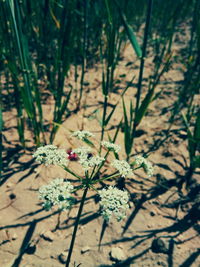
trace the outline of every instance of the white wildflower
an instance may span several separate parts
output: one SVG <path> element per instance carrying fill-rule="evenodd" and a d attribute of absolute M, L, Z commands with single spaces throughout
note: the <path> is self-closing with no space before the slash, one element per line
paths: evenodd
<path fill-rule="evenodd" d="M 69 182 L 61 178 L 56 178 L 58 179 L 54 179 L 50 184 L 42 186 L 39 190 L 39 198 L 45 201 L 46 202 L 42 205 L 48 210 L 53 206 L 57 204 L 60 209 L 66 208 L 66 209 L 70 207 L 72 203 L 72 201 L 71 192 L 72 192 L 74 188 L 72 184 Z"/>
<path fill-rule="evenodd" d="M 97 166 L 101 164 L 105 159 L 102 157 L 97 156 L 93 156 L 91 153 L 91 149 L 87 147 L 81 147 L 76 149 L 75 149 L 71 152 L 78 154 L 79 158 L 79 163 L 83 166 L 84 170 L 87 170 L 95 166 Z"/>
<path fill-rule="evenodd" d="M 80 158 L 88 158 L 88 154 L 91 153 L 91 149 L 88 147 L 83 147 L 85 146 L 78 148 L 72 150 L 72 153 L 76 153 Z"/>
<path fill-rule="evenodd" d="M 83 160 L 82 162 L 80 162 L 84 169 L 86 170 L 93 167 L 100 165 L 105 159 L 102 157 L 96 156 L 92 156 L 88 159 L 87 160 Z"/>
<path fill-rule="evenodd" d="M 67 157 L 68 156 L 65 150 L 63 149 L 58 149 L 56 146 L 52 145 L 48 145 L 40 147 L 39 147 L 33 155 L 33 157 L 35 157 L 37 162 L 44 163 L 46 166 L 51 165 L 67 165 L 68 162 Z"/>
<path fill-rule="evenodd" d="M 99 194 L 101 199 L 100 203 L 102 210 L 102 215 L 105 220 L 109 221 L 112 215 L 114 215 L 117 219 L 119 221 L 123 219 L 126 215 L 126 211 L 128 208 L 128 202 L 129 198 L 128 193 L 127 191 L 123 191 L 116 188 L 112 186 L 109 186 L 107 189 L 103 188 Z"/>
<path fill-rule="evenodd" d="M 70 136 L 78 138 L 80 140 L 84 140 L 86 138 L 90 137 L 94 137 L 94 136 L 91 132 L 83 130 L 84 131 L 76 131 Z"/>
<path fill-rule="evenodd" d="M 131 175 L 133 174 L 130 166 L 125 160 L 114 160 L 112 164 L 113 167 L 117 169 L 122 177 L 127 177 L 125 176 Z"/>
<path fill-rule="evenodd" d="M 152 165 L 149 161 L 146 160 L 143 164 L 144 169 L 148 176 L 149 177 L 153 176 L 154 170 L 153 166 Z"/>
<path fill-rule="evenodd" d="M 102 141 L 101 143 L 103 147 L 108 148 L 106 149 L 111 150 L 117 153 L 121 150 L 121 147 L 120 146 L 110 142 L 106 141 Z"/>
<path fill-rule="evenodd" d="M 145 158 L 139 155 L 140 156 L 136 156 L 135 159 L 135 164 L 138 165 L 139 168 L 140 166 L 143 167 L 145 172 L 147 173 L 148 177 L 154 176 L 153 175 L 153 173 L 154 169 L 151 163 Z"/>
<path fill-rule="evenodd" d="M 144 163 L 145 159 L 145 158 L 139 155 L 134 158 L 135 162 L 136 165 L 140 166 Z"/>

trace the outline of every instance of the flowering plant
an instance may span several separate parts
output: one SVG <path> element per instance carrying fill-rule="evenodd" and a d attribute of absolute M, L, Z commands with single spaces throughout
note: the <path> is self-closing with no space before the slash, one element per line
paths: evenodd
<path fill-rule="evenodd" d="M 126 160 L 119 160 L 119 156 L 120 146 L 108 141 L 102 141 L 100 144 L 100 153 L 91 148 L 95 148 L 92 142 L 89 138 L 94 138 L 93 134 L 87 131 L 76 131 L 71 136 L 72 138 L 76 138 L 86 143 L 87 146 L 78 147 L 67 151 L 60 149 L 53 145 L 46 145 L 37 149 L 33 156 L 37 161 L 46 165 L 57 165 L 63 168 L 67 172 L 73 175 L 80 183 L 79 189 L 81 188 L 84 190 L 79 209 L 76 220 L 73 234 L 66 265 L 69 266 L 71 256 L 78 226 L 88 189 L 96 190 L 100 198 L 101 213 L 105 221 L 110 221 L 113 216 L 119 221 L 125 218 L 128 205 L 129 195 L 127 191 L 119 189 L 113 186 L 106 187 L 101 190 L 97 190 L 96 186 L 99 182 L 120 177 L 124 178 L 133 176 L 134 167 L 135 165 L 137 169 L 142 167 L 149 177 L 153 174 L 153 167 L 144 157 L 140 156 L 135 157 L 133 164 L 130 165 Z M 46 210 L 50 210 L 53 206 L 57 205 L 59 209 L 67 209 L 71 207 L 74 201 L 72 195 L 77 190 L 67 179 L 57 178 L 47 185 L 42 186 L 39 190 L 39 198 L 44 201 L 43 206 Z M 80 166 L 85 175 L 81 175 L 73 171 L 70 167 L 69 161 L 76 160 Z M 101 170 L 105 165 L 108 170 L 115 168 L 115 171 L 105 175 L 101 175 Z M 111 163 L 110 168 L 107 168 L 108 163 L 108 156 L 113 151 L 115 158 Z M 104 148 L 106 152 L 102 156 L 102 148 Z"/>

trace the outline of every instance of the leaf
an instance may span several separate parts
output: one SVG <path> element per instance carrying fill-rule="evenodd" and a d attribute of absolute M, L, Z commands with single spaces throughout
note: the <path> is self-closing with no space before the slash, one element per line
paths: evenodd
<path fill-rule="evenodd" d="M 106 9 L 108 17 L 109 24 L 112 25 L 113 19 L 112 18 L 110 6 L 110 1 L 106 0 L 105 1 Z"/>
<path fill-rule="evenodd" d="M 115 1 L 118 7 L 119 12 L 124 26 L 125 30 L 130 41 L 132 45 L 132 46 L 136 53 L 139 58 L 143 57 L 142 56 L 142 52 L 140 46 L 137 41 L 135 34 L 131 26 L 128 24 L 127 19 L 121 8 L 116 1 Z"/>
<path fill-rule="evenodd" d="M 124 90 L 123 91 L 121 95 L 121 96 L 120 100 L 115 104 L 117 105 L 114 105 L 114 106 L 110 113 L 107 117 L 104 123 L 105 127 L 107 125 L 111 118 L 117 106 L 121 99 L 124 95 L 130 86 L 131 83 L 132 85 L 132 81 L 133 81 L 135 77 L 134 75 L 130 83 L 128 83 L 128 84 Z"/>
<path fill-rule="evenodd" d="M 194 168 L 200 168 L 200 155 L 196 156 L 195 156 L 193 160 Z"/>
<path fill-rule="evenodd" d="M 195 126 L 194 131 L 194 138 L 198 143 L 200 140 L 200 110 L 199 108 L 197 115 Z"/>
<path fill-rule="evenodd" d="M 131 137 L 131 133 L 129 124 L 127 114 L 126 107 L 124 102 L 124 98 L 122 98 L 123 106 L 124 122 L 124 126 L 125 126 L 124 130 L 124 134 L 125 140 L 124 139 L 125 145 L 125 150 L 127 155 L 129 155 L 131 151 L 132 146 Z"/>
<path fill-rule="evenodd" d="M 136 115 L 135 122 L 136 125 L 140 125 L 139 124 L 144 116 L 146 112 L 148 107 L 151 102 L 154 92 L 154 89 L 150 89 L 148 93 L 146 95 L 143 101 L 142 102 L 141 106 L 140 106 Z"/>
<path fill-rule="evenodd" d="M 86 138 L 85 137 L 82 141 L 86 143 L 88 145 L 92 147 L 95 147 L 93 143 L 93 142 Z"/>

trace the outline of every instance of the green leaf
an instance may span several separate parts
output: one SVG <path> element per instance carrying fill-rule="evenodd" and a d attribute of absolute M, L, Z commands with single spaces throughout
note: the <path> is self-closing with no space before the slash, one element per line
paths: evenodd
<path fill-rule="evenodd" d="M 88 145 L 92 147 L 95 147 L 92 141 L 91 142 L 88 138 L 84 138 L 82 141 L 84 142 Z"/>
<path fill-rule="evenodd" d="M 106 9 L 108 18 L 109 24 L 112 25 L 113 19 L 111 14 L 110 1 L 106 0 L 105 1 Z"/>
<path fill-rule="evenodd" d="M 200 168 L 200 155 L 196 156 L 195 156 L 193 160 L 194 168 Z"/>
<path fill-rule="evenodd" d="M 124 138 L 125 146 L 125 150 L 127 155 L 129 155 L 131 151 L 132 147 L 131 137 L 131 133 L 127 115 L 126 107 L 124 102 L 124 98 L 122 98 L 123 107 L 124 121 L 124 134 L 125 140 Z"/>
<path fill-rule="evenodd" d="M 135 121 L 136 125 L 140 125 L 139 124 L 144 116 L 146 112 L 148 107 L 151 102 L 154 92 L 154 89 L 151 89 L 146 95 L 143 101 L 142 102 L 141 106 L 140 106 L 136 115 Z"/>
<path fill-rule="evenodd" d="M 142 52 L 140 46 L 137 41 L 135 34 L 131 26 L 128 24 L 127 19 L 121 8 L 118 5 L 118 8 L 123 24 L 128 37 L 132 45 L 132 46 L 136 53 L 139 58 L 143 57 L 142 56 Z"/>
<path fill-rule="evenodd" d="M 195 126 L 194 131 L 194 138 L 198 143 L 200 140 L 200 110 L 199 108 L 197 115 Z"/>

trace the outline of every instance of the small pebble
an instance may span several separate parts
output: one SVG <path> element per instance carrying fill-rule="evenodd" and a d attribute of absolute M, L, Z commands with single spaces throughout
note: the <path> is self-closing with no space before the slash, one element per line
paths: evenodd
<path fill-rule="evenodd" d="M 14 187 L 13 186 L 14 184 L 10 182 L 8 182 L 6 186 L 8 188 Z"/>
<path fill-rule="evenodd" d="M 116 262 L 125 260 L 126 258 L 126 257 L 123 250 L 119 247 L 113 247 L 110 252 L 110 258 L 112 261 L 116 261 Z"/>
<path fill-rule="evenodd" d="M 16 233 L 13 233 L 12 237 L 11 238 L 12 240 L 16 240 L 18 237 Z"/>
<path fill-rule="evenodd" d="M 68 252 L 62 252 L 58 257 L 59 260 L 62 264 L 66 263 L 67 258 L 68 254 Z"/>
<path fill-rule="evenodd" d="M 50 231 L 48 231 L 44 233 L 41 235 L 45 240 L 52 242 L 55 238 L 55 235 Z"/>
<path fill-rule="evenodd" d="M 86 246 L 82 248 L 81 251 L 82 254 L 91 250 L 92 249 L 88 246 Z"/>

